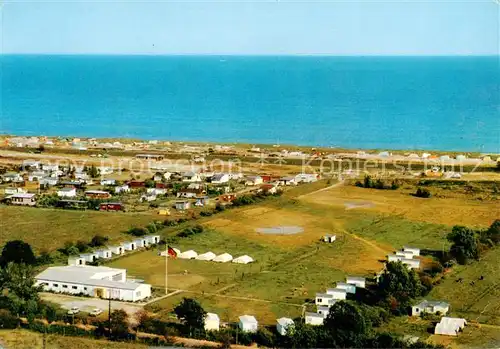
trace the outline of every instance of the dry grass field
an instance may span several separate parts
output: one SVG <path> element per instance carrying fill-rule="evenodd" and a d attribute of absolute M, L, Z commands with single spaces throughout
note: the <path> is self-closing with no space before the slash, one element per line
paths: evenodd
<path fill-rule="evenodd" d="M 2 206 L 0 208 L 0 245 L 10 240 L 20 239 L 26 241 L 37 251 L 46 250 L 51 251 L 63 246 L 66 241 L 75 241 L 79 240 L 88 241 L 96 234 L 108 236 L 111 242 L 122 241 L 128 237 L 122 232 L 134 226 L 142 227 L 159 218 L 152 213 L 144 214 L 134 214 L 113 212 L 79 211 L 22 207 Z"/>

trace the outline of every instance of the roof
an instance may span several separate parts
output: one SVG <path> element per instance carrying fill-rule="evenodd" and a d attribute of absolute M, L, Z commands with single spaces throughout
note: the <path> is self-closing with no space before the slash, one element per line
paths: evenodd
<path fill-rule="evenodd" d="M 220 180 L 225 176 L 226 176 L 228 175 L 223 173 L 220 173 L 213 175 L 212 180 Z"/>
<path fill-rule="evenodd" d="M 421 250 L 418 248 L 409 246 L 405 246 L 404 245 L 403 250 Z"/>
<path fill-rule="evenodd" d="M 94 190 L 89 190 L 84 192 L 86 193 L 84 194 L 108 194 L 110 193 L 106 191 Z"/>
<path fill-rule="evenodd" d="M 50 267 L 36 276 L 36 280 L 45 280 L 55 282 L 61 282 L 105 287 L 114 288 L 133 290 L 137 289 L 141 284 L 134 282 L 124 281 L 126 282 L 99 279 L 99 273 L 116 273 L 114 274 L 122 273 L 125 269 L 119 269 L 99 266 L 99 267 L 83 265 L 85 266 L 66 266 Z"/>
<path fill-rule="evenodd" d="M 352 280 L 365 282 L 366 280 L 366 278 L 362 277 L 351 276 L 347 276 L 346 279 L 347 281 L 347 279 Z"/>
<path fill-rule="evenodd" d="M 69 192 L 77 190 L 74 188 L 70 188 L 67 187 L 59 189 L 59 191 L 64 192 Z"/>
<path fill-rule="evenodd" d="M 214 313 L 207 313 L 205 319 L 206 320 L 218 321 L 220 320 L 218 315 Z"/>
<path fill-rule="evenodd" d="M 311 317 L 324 319 L 323 315 L 317 313 L 307 312 L 305 314 L 306 317 Z"/>
<path fill-rule="evenodd" d="M 34 197 L 35 195 L 36 194 L 28 193 L 19 193 L 6 197 L 9 198 L 27 198 L 29 199 Z"/>
<path fill-rule="evenodd" d="M 255 317 L 250 315 L 243 315 L 239 317 L 240 322 L 244 323 L 248 323 L 257 324 L 257 321 Z"/>
<path fill-rule="evenodd" d="M 414 305 L 417 307 L 424 308 L 428 306 L 434 306 L 445 307 L 449 307 L 449 303 L 442 301 L 429 301 L 424 299 L 419 303 Z"/>
<path fill-rule="evenodd" d="M 283 317 L 278 319 L 277 318 L 277 323 L 283 326 L 285 326 L 289 325 L 294 324 L 294 321 L 290 318 Z"/>
<path fill-rule="evenodd" d="M 348 292 L 344 289 L 338 288 L 330 288 L 328 289 L 327 290 L 327 295 L 329 292 L 342 293 L 346 293 Z"/>
<path fill-rule="evenodd" d="M 320 297 L 323 298 L 331 298 L 334 297 L 330 294 L 324 293 L 316 293 L 316 298 Z"/>

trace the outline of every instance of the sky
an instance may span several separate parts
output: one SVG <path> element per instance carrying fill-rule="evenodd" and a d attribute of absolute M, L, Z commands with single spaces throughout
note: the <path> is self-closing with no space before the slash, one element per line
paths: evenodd
<path fill-rule="evenodd" d="M 492 0 L 461 1 L 457 0 L 414 0 L 410 2 L 373 0 L 355 1 L 289 1 L 285 0 L 221 1 L 120 1 L 116 0 L 70 1 L 33 1 L 4 0 L 1 19 L 1 53 L 36 54 L 149 54 L 296 55 L 499 55 L 500 1 Z"/>

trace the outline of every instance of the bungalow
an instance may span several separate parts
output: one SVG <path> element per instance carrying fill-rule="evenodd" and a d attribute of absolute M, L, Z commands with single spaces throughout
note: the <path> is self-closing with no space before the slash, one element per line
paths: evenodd
<path fill-rule="evenodd" d="M 210 251 L 202 254 L 200 254 L 196 257 L 195 258 L 196 260 L 209 261 L 213 260 L 216 256 L 213 252 Z"/>
<path fill-rule="evenodd" d="M 7 173 L 2 176 L 3 181 L 6 182 L 22 182 L 23 180 L 23 178 L 20 173 Z"/>
<path fill-rule="evenodd" d="M 420 260 L 416 259 L 411 259 L 403 258 L 402 257 L 401 262 L 407 266 L 411 269 L 419 269 L 420 267 Z"/>
<path fill-rule="evenodd" d="M 178 210 L 186 210 L 190 208 L 190 202 L 186 201 L 176 201 L 175 204 L 175 208 Z"/>
<path fill-rule="evenodd" d="M 295 325 L 294 321 L 290 318 L 283 317 L 278 319 L 277 318 L 277 322 L 276 329 L 279 334 L 283 336 L 286 336 L 289 329 L 291 330 L 293 329 Z"/>
<path fill-rule="evenodd" d="M 157 195 L 156 195 L 152 193 L 148 193 L 146 194 L 141 196 L 139 200 L 141 202 L 148 202 L 155 201 L 157 199 Z"/>
<path fill-rule="evenodd" d="M 280 178 L 278 182 L 279 184 L 284 186 L 297 185 L 297 183 L 295 179 L 295 177 L 290 177 L 290 176 L 288 177 L 284 177 Z"/>
<path fill-rule="evenodd" d="M 35 206 L 36 204 L 36 196 L 35 194 L 25 193 L 20 193 L 18 194 L 11 195 L 7 197 L 6 198 L 6 199 L 9 203 L 13 205 L 30 206 Z"/>
<path fill-rule="evenodd" d="M 148 239 L 144 238 L 140 238 L 135 240 L 134 241 L 134 242 L 137 248 L 143 248 L 149 246 Z"/>
<path fill-rule="evenodd" d="M 58 178 L 50 177 L 45 177 L 38 180 L 40 185 L 50 186 L 54 186 L 58 184 Z"/>
<path fill-rule="evenodd" d="M 316 182 L 318 178 L 316 174 L 310 174 L 300 173 L 302 174 L 297 174 L 295 177 L 295 182 L 298 183 L 309 183 Z"/>
<path fill-rule="evenodd" d="M 43 178 L 47 176 L 47 173 L 43 171 L 35 171 L 33 172 L 28 174 L 28 181 L 32 182 L 36 181 L 40 181 Z"/>
<path fill-rule="evenodd" d="M 77 196 L 76 188 L 64 187 L 57 191 L 57 196 L 60 197 L 72 198 Z"/>
<path fill-rule="evenodd" d="M 248 177 L 247 177 L 245 182 L 245 186 L 252 186 L 259 185 L 263 183 L 263 180 L 261 176 L 250 176 Z"/>
<path fill-rule="evenodd" d="M 103 248 L 105 249 L 100 249 L 95 251 L 99 258 L 108 259 L 112 257 L 112 253 L 111 249 L 107 248 Z"/>
<path fill-rule="evenodd" d="M 125 253 L 125 249 L 123 245 L 116 245 L 118 246 L 113 246 L 109 247 L 113 254 L 120 255 Z"/>
<path fill-rule="evenodd" d="M 258 327 L 258 323 L 255 317 L 253 316 L 248 315 L 244 315 L 239 317 L 239 327 L 242 332 L 253 333 L 257 332 Z"/>
<path fill-rule="evenodd" d="M 335 288 L 333 289 L 327 289 L 326 293 L 332 296 L 334 300 L 345 300 L 346 298 L 347 292 L 345 289 Z"/>
<path fill-rule="evenodd" d="M 94 190 L 89 190 L 85 192 L 85 197 L 92 199 L 107 199 L 111 197 L 111 195 L 110 193 L 106 191 Z"/>
<path fill-rule="evenodd" d="M 123 204 L 121 203 L 114 203 L 109 202 L 105 203 L 101 203 L 99 206 L 99 210 L 104 211 L 123 211 L 125 208 Z"/>
<path fill-rule="evenodd" d="M 122 244 L 123 245 L 125 250 L 128 251 L 133 251 L 137 249 L 137 245 L 136 245 L 135 241 L 130 241 Z"/>
<path fill-rule="evenodd" d="M 330 309 L 330 306 L 317 306 L 317 313 L 322 315 L 325 319 L 329 313 Z"/>
<path fill-rule="evenodd" d="M 152 180 L 156 182 L 161 182 L 164 178 L 164 174 L 160 172 L 157 172 L 153 175 Z"/>
<path fill-rule="evenodd" d="M 316 326 L 323 325 L 324 319 L 323 315 L 317 313 L 307 312 L 305 314 L 305 324 L 310 325 Z"/>
<path fill-rule="evenodd" d="M 177 197 L 186 198 L 194 198 L 203 194 L 204 193 L 203 189 L 191 189 L 187 188 L 189 189 L 183 189 L 178 192 L 177 193 Z"/>
<path fill-rule="evenodd" d="M 322 305 L 326 306 L 330 306 L 334 304 L 335 302 L 335 298 L 334 300 L 333 295 L 325 293 L 316 293 L 315 300 L 315 304 L 318 306 Z"/>
<path fill-rule="evenodd" d="M 143 181 L 129 181 L 127 184 L 130 189 L 136 189 L 145 188 L 145 182 Z"/>
<path fill-rule="evenodd" d="M 392 255 L 388 255 L 387 258 L 388 262 L 397 262 L 402 260 L 404 258 L 401 256 L 399 256 L 395 254 L 390 254 Z"/>
<path fill-rule="evenodd" d="M 87 173 L 83 172 L 75 172 L 74 174 L 74 178 L 78 180 L 85 180 L 90 178 L 90 177 Z"/>
<path fill-rule="evenodd" d="M 204 321 L 204 327 L 205 331 L 218 331 L 220 327 L 220 320 L 218 315 L 214 313 L 206 313 L 206 315 Z"/>
<path fill-rule="evenodd" d="M 99 257 L 99 255 L 98 254 L 94 252 L 92 252 L 88 253 L 80 254 L 80 257 L 86 261 L 87 263 L 90 262 L 95 262 Z"/>
<path fill-rule="evenodd" d="M 199 174 L 192 172 L 187 172 L 182 175 L 182 182 L 201 182 L 201 178 Z"/>
<path fill-rule="evenodd" d="M 335 235 L 328 234 L 323 237 L 323 241 L 329 243 L 334 243 L 332 242 L 336 241 L 336 235 Z"/>
<path fill-rule="evenodd" d="M 201 197 L 197 197 L 196 200 L 195 206 L 199 206 L 202 207 L 208 204 L 209 200 L 209 197 L 207 196 L 203 196 Z"/>
<path fill-rule="evenodd" d="M 55 171 L 59 170 L 59 165 L 55 164 L 42 164 L 42 170 L 45 171 Z"/>
<path fill-rule="evenodd" d="M 404 246 L 403 249 L 404 252 L 410 252 L 415 256 L 420 256 L 420 249 L 418 248 L 406 246 Z"/>
<path fill-rule="evenodd" d="M 167 194 L 167 189 L 165 188 L 148 188 L 147 191 L 148 194 L 159 195 L 163 195 Z"/>
<path fill-rule="evenodd" d="M 441 301 L 432 301 L 422 300 L 421 302 L 413 306 L 412 307 L 412 311 L 411 316 L 419 316 L 424 313 L 431 314 L 436 314 L 438 313 L 445 316 L 448 312 L 450 307 L 449 303 Z"/>
<path fill-rule="evenodd" d="M 148 244 L 153 245 L 158 244 L 161 240 L 161 239 L 160 235 L 148 235 L 144 237 L 147 240 Z"/>
<path fill-rule="evenodd" d="M 212 177 L 211 182 L 213 184 L 221 184 L 229 182 L 229 175 L 224 173 L 219 173 L 217 174 L 216 174 Z"/>
<path fill-rule="evenodd" d="M 366 288 L 366 279 L 363 277 L 347 276 L 346 279 L 346 283 L 348 284 L 352 284 L 360 288 Z"/>
<path fill-rule="evenodd" d="M 28 192 L 24 189 L 19 187 L 18 188 L 8 187 L 9 188 L 5 188 L 4 193 L 6 195 L 11 195 L 27 193 Z"/>
<path fill-rule="evenodd" d="M 353 284 L 342 282 L 337 282 L 336 284 L 336 288 L 338 289 L 342 289 L 346 291 L 346 293 L 355 294 L 356 292 L 356 286 Z"/>
<path fill-rule="evenodd" d="M 72 188 L 73 187 L 78 189 L 82 189 L 84 187 L 84 183 L 80 181 L 64 181 L 59 184 L 64 187 L 68 187 Z"/>
<path fill-rule="evenodd" d="M 396 251 L 395 255 L 402 258 L 412 259 L 413 257 L 413 253 L 409 251 Z"/>
<path fill-rule="evenodd" d="M 23 160 L 22 164 L 23 168 L 27 170 L 32 169 L 39 169 L 41 165 L 40 161 L 32 160 Z"/>
<path fill-rule="evenodd" d="M 116 194 L 122 193 L 126 193 L 130 192 L 130 188 L 129 185 L 125 184 L 124 185 L 118 186 L 114 188 L 115 195 Z"/>
<path fill-rule="evenodd" d="M 70 256 L 68 259 L 68 265 L 74 265 L 72 266 L 79 265 L 85 265 L 86 261 L 85 259 L 80 256 Z"/>
<path fill-rule="evenodd" d="M 116 180 L 114 179 L 103 179 L 100 181 L 100 185 L 105 186 L 111 186 L 116 184 Z"/>

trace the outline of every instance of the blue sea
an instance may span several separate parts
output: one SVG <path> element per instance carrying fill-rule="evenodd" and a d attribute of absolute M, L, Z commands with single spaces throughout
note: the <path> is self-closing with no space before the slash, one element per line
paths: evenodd
<path fill-rule="evenodd" d="M 500 152 L 500 74 L 498 57 L 417 57 L 215 56 L 43 56 L 1 55 L 1 103 L 0 132 L 19 135 L 122 137 L 184 141 L 239 142 L 255 144 L 291 144 L 356 148 L 399 149 L 433 149 L 459 151 Z"/>

